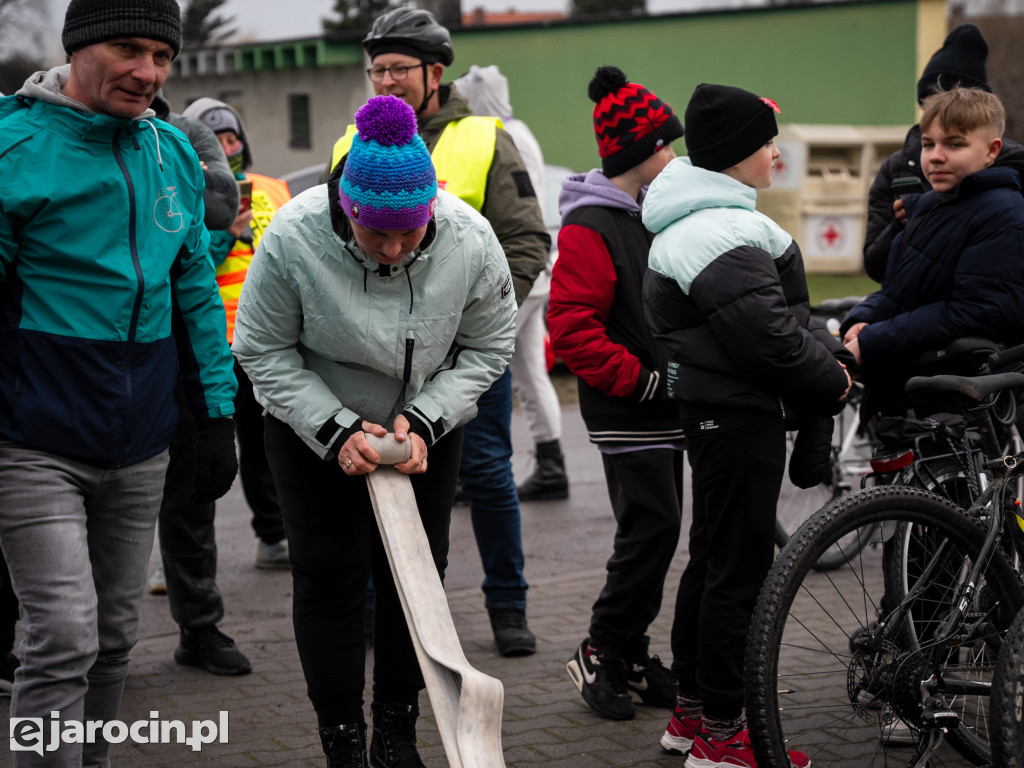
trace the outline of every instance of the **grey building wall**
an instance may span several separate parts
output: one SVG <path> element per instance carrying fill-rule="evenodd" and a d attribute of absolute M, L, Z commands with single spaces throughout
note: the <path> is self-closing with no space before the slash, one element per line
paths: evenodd
<path fill-rule="evenodd" d="M 221 99 L 236 108 L 243 117 L 253 145 L 254 171 L 275 177 L 315 164 L 326 165 L 335 142 L 353 120 L 355 111 L 373 95 L 363 67 L 355 65 L 332 65 L 327 67 L 239 72 L 211 72 L 204 74 L 174 72 L 163 88 L 173 111 L 180 111 L 197 99 L 206 96 Z M 307 95 L 309 105 L 310 147 L 291 147 L 290 98 L 294 95 Z"/>

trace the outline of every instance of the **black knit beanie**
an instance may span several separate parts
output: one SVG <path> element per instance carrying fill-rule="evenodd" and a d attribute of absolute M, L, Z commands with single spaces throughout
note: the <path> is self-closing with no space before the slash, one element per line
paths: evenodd
<path fill-rule="evenodd" d="M 986 64 L 988 46 L 979 29 L 973 24 L 964 24 L 953 29 L 946 38 L 942 46 L 929 60 L 917 84 L 917 98 L 919 105 L 928 96 L 940 90 L 950 90 L 956 87 L 992 91 L 987 83 Z"/>
<path fill-rule="evenodd" d="M 774 102 L 737 87 L 701 83 L 695 90 L 686 108 L 684 117 L 687 152 L 693 165 L 712 171 L 721 171 L 733 166 L 751 155 L 777 135 L 778 131 L 775 115 L 779 110 Z"/>
<path fill-rule="evenodd" d="M 155 40 L 169 44 L 176 55 L 180 51 L 182 39 L 180 9 L 177 0 L 71 0 L 66 12 L 61 43 L 68 54 L 93 44 L 119 38 L 137 37 Z"/>
<path fill-rule="evenodd" d="M 604 174 L 609 178 L 620 175 L 645 161 L 659 149 L 684 135 L 683 126 L 671 107 L 642 85 L 629 83 L 624 73 L 614 66 L 603 66 L 598 68 L 588 87 L 589 98 L 596 103 L 593 113 L 593 122 Z"/>

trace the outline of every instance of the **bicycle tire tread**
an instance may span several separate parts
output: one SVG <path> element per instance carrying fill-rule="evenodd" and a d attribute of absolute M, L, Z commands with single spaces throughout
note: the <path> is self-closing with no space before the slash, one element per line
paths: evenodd
<path fill-rule="evenodd" d="M 1024 768 L 1024 723 L 1021 707 L 1024 702 L 1024 611 L 1020 611 L 1006 635 L 995 668 L 990 706 L 990 716 L 993 732 L 1003 736 L 992 741 L 992 765 L 1004 768 Z"/>

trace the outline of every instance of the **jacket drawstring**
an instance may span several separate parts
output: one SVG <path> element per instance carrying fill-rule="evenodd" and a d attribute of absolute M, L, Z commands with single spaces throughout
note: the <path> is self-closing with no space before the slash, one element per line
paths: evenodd
<path fill-rule="evenodd" d="M 413 314 L 414 298 L 414 290 L 409 271 L 412 266 L 420 257 L 420 252 L 416 251 L 413 259 L 405 268 L 405 273 L 410 293 L 409 315 Z"/>
<path fill-rule="evenodd" d="M 416 251 L 413 259 L 404 269 L 410 294 L 409 314 L 413 314 L 414 302 L 414 290 L 409 270 L 414 263 L 421 257 L 421 251 Z M 359 263 L 363 269 L 363 287 L 364 293 L 368 293 L 368 276 L 370 271 L 366 266 L 352 251 L 349 247 L 348 243 L 343 242 L 343 247 L 349 255 Z"/>
<path fill-rule="evenodd" d="M 146 123 L 154 133 L 156 148 L 157 159 L 159 168 L 163 173 L 162 157 L 160 149 L 159 131 L 157 129 L 149 119 L 139 119 L 139 124 Z"/>

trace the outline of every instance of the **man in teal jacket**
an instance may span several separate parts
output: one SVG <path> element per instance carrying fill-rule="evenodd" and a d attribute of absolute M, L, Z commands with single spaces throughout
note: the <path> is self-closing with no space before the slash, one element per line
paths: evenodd
<path fill-rule="evenodd" d="M 17 94 L 0 100 L 0 543 L 22 608 L 21 665 L 15 677 L 11 717 L 52 720 L 57 711 L 62 734 L 72 722 L 116 720 L 130 651 L 136 641 L 139 609 L 167 465 L 167 448 L 178 418 L 172 394 L 179 373 L 201 433 L 197 454 L 196 497 L 213 499 L 227 491 L 235 473 L 232 414 L 235 382 L 203 219 L 203 174 L 197 157 L 183 133 L 155 118 L 149 107 L 181 45 L 180 11 L 175 0 L 71 0 L 61 38 L 71 64 L 32 76 Z M 19 729 L 23 752 L 12 747 L 16 766 L 107 766 L 108 742 L 57 744 Z"/>

